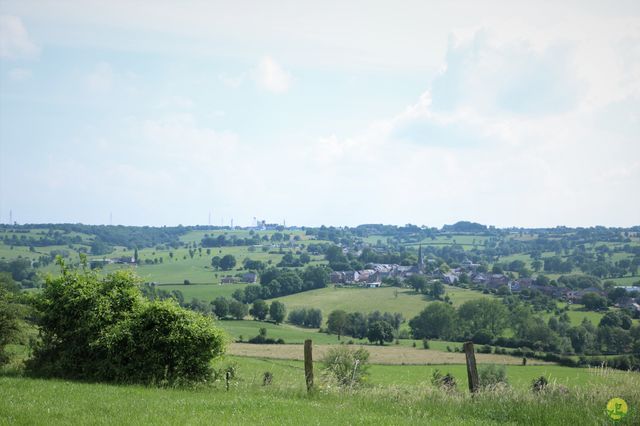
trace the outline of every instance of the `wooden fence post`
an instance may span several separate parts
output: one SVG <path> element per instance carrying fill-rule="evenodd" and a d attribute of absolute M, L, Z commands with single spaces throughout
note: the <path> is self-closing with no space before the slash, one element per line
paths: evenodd
<path fill-rule="evenodd" d="M 312 390 L 314 377 L 313 376 L 313 369 L 312 346 L 312 340 L 306 339 L 304 345 L 304 359 L 305 377 L 307 389 L 308 393 Z"/>
<path fill-rule="evenodd" d="M 469 342 L 464 343 L 463 347 L 466 357 L 466 361 L 468 377 L 469 390 L 473 393 L 477 392 L 479 388 L 479 381 L 477 369 L 475 356 L 473 343 L 469 341 Z"/>
<path fill-rule="evenodd" d="M 225 376 L 226 391 L 229 391 L 229 387 L 230 383 L 231 373 L 230 371 L 226 371 Z"/>

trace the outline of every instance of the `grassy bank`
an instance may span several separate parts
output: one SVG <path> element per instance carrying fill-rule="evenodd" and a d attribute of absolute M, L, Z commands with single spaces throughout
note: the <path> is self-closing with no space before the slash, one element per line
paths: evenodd
<path fill-rule="evenodd" d="M 278 424 L 439 424 L 478 425 L 502 423 L 535 425 L 594 424 L 606 424 L 610 421 L 603 410 L 612 393 L 612 388 L 597 386 L 582 390 L 571 389 L 567 393 L 552 391 L 541 395 L 525 390 L 486 392 L 473 398 L 464 392 L 451 394 L 429 387 L 410 387 L 398 386 L 376 387 L 350 392 L 325 388 L 310 396 L 298 388 L 270 386 L 242 382 L 235 384 L 228 393 L 220 386 L 195 389 L 168 389 L 76 383 L 53 380 L 39 380 L 11 377 L 0 377 L 0 424 Z M 630 412 L 620 424 L 638 424 L 639 387 L 628 382 L 615 389 L 615 396 L 620 396 L 630 403 Z"/>

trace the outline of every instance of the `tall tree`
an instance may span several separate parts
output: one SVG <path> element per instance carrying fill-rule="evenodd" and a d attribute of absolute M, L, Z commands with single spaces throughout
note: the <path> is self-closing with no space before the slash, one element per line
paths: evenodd
<path fill-rule="evenodd" d="M 457 317 L 455 309 L 447 303 L 441 302 L 433 302 L 426 307 L 420 314 L 409 321 L 409 325 L 412 331 L 413 337 L 417 339 L 428 338 L 449 338 L 454 337 L 456 329 L 456 323 Z"/>
<path fill-rule="evenodd" d="M 347 325 L 347 315 L 345 311 L 341 310 L 333 310 L 329 315 L 327 322 L 327 327 L 329 332 L 333 334 L 337 334 L 339 340 L 344 331 Z"/>
<path fill-rule="evenodd" d="M 234 256 L 230 254 L 226 254 L 220 261 L 220 267 L 221 269 L 226 271 L 231 269 L 235 267 L 236 263 L 236 260 Z"/>
<path fill-rule="evenodd" d="M 461 305 L 458 310 L 458 315 L 466 331 L 471 334 L 479 330 L 486 330 L 495 338 L 501 334 L 507 326 L 508 312 L 505 306 L 501 301 L 482 298 L 483 299 L 474 299 L 466 302 Z"/>
<path fill-rule="evenodd" d="M 393 329 L 391 325 L 383 320 L 374 322 L 368 326 L 367 333 L 367 337 L 370 342 L 378 342 L 378 344 L 382 345 L 386 342 L 390 342 L 393 341 Z"/>
<path fill-rule="evenodd" d="M 261 320 L 261 321 L 265 319 L 269 311 L 268 307 L 265 301 L 259 299 L 254 301 L 249 313 L 256 319 Z"/>
<path fill-rule="evenodd" d="M 278 301 L 273 301 L 270 306 L 269 311 L 269 315 L 272 320 L 277 324 L 279 324 L 283 322 L 285 318 L 286 312 L 286 308 L 284 304 Z"/>

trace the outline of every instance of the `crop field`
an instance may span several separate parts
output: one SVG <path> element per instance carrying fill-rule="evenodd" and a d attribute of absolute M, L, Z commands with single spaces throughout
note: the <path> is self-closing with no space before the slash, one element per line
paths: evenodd
<path fill-rule="evenodd" d="M 376 364 L 411 365 L 422 364 L 465 364 L 465 353 L 445 352 L 434 350 L 429 350 L 391 345 L 387 346 L 365 345 L 349 345 L 354 348 L 363 347 L 370 353 L 370 363 Z M 303 346 L 299 345 L 277 344 L 263 344 L 231 343 L 227 352 L 232 355 L 267 358 L 303 360 Z M 507 355 L 487 354 L 476 353 L 477 363 L 508 365 L 521 365 L 523 359 Z M 314 352 L 321 358 L 330 349 L 332 345 L 314 345 Z M 531 365 L 548 364 L 542 361 L 532 359 L 527 363 Z"/>

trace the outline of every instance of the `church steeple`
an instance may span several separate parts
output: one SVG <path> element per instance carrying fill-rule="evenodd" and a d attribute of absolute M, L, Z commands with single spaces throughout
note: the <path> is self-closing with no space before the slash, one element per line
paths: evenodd
<path fill-rule="evenodd" d="M 422 251 L 422 247 L 420 243 L 418 253 L 418 266 L 421 271 L 424 269 L 424 259 Z"/>

